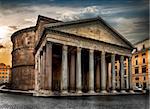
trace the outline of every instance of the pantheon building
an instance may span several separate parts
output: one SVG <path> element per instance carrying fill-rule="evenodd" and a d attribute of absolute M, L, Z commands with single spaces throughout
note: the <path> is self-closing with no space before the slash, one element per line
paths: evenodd
<path fill-rule="evenodd" d="M 131 58 L 133 49 L 133 45 L 120 34 L 109 25 L 100 17 L 86 19 L 64 22 L 42 16 L 39 16 L 37 22 L 36 26 L 23 29 L 16 32 L 12 35 L 11 39 L 13 43 L 12 60 L 13 67 L 12 70 L 12 89 L 25 90 L 27 91 L 32 90 L 34 91 L 34 95 L 39 96 L 51 96 L 58 95 L 62 96 L 77 95 L 91 95 L 108 94 L 129 93 L 133 93 L 132 88 L 132 74 L 131 70 L 132 68 Z M 119 88 L 116 88 L 116 80 L 115 63 L 119 61 Z M 128 76 L 127 80 L 124 80 L 124 61 L 128 61 Z"/>

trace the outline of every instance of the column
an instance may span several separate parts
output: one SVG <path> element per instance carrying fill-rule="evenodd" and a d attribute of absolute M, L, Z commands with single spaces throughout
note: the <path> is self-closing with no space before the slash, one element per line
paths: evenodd
<path fill-rule="evenodd" d="M 110 92 L 112 86 L 112 82 L 111 79 L 112 81 L 111 76 L 112 78 L 111 69 L 111 63 L 109 63 L 108 66 L 108 87 Z"/>
<path fill-rule="evenodd" d="M 43 85 L 43 89 L 45 90 L 45 79 L 46 75 L 45 70 L 45 62 L 46 54 L 45 47 L 43 47 L 43 70 L 42 79 L 43 83 L 42 81 Z"/>
<path fill-rule="evenodd" d="M 40 56 L 41 56 L 40 59 L 40 89 L 43 89 L 43 77 L 42 79 L 43 75 L 43 51 L 41 51 Z"/>
<path fill-rule="evenodd" d="M 35 91 L 38 91 L 39 90 L 39 86 L 38 83 L 39 85 L 38 80 L 38 74 L 39 70 L 38 72 L 39 68 L 38 70 L 39 66 L 39 56 L 36 56 L 35 61 Z"/>
<path fill-rule="evenodd" d="M 101 56 L 101 81 L 102 85 L 101 83 L 102 87 L 101 86 L 102 90 L 101 92 L 103 93 L 107 93 L 106 88 L 106 70 L 105 57 L 105 53 L 106 52 L 102 51 Z"/>
<path fill-rule="evenodd" d="M 124 93 L 125 93 L 125 85 L 124 80 L 125 82 L 124 77 L 124 56 L 120 56 L 120 68 L 121 82 L 121 92 Z"/>
<path fill-rule="evenodd" d="M 131 57 L 129 57 L 128 60 L 128 75 L 129 79 L 128 77 L 129 81 L 129 89 L 131 93 L 135 93 L 133 92 L 132 79 L 132 68 Z"/>
<path fill-rule="evenodd" d="M 115 85 L 116 87 L 116 80 L 115 75 L 116 77 L 115 72 L 115 54 L 111 54 L 111 65 L 112 79 L 112 92 L 115 93 L 116 92 L 115 87 L 116 89 Z"/>
<path fill-rule="evenodd" d="M 96 92 L 99 92 L 100 90 L 100 70 L 99 59 L 96 66 Z"/>
<path fill-rule="evenodd" d="M 94 93 L 94 50 L 90 50 L 89 53 L 89 93 Z"/>
<path fill-rule="evenodd" d="M 75 92 L 75 54 L 73 53 L 71 53 L 71 59 L 70 72 L 70 92 Z"/>
<path fill-rule="evenodd" d="M 41 72 L 40 74 L 41 68 L 41 61 L 40 63 L 41 59 L 40 60 L 41 57 L 39 53 L 38 60 L 38 65 L 37 78 L 37 88 L 39 91 L 41 87 L 39 86 L 41 86 L 40 83 L 40 78 L 41 80 L 40 76 Z"/>
<path fill-rule="evenodd" d="M 62 68 L 61 81 L 61 88 L 62 94 L 64 94 L 68 93 L 68 46 L 64 45 L 63 44 L 62 51 Z"/>
<path fill-rule="evenodd" d="M 48 42 L 47 41 L 46 48 L 46 81 L 45 86 L 46 84 L 46 89 L 48 89 L 51 93 L 52 91 L 52 43 Z"/>
<path fill-rule="evenodd" d="M 80 93 L 78 94 L 82 93 L 82 88 L 81 84 L 83 83 L 81 83 L 82 79 L 81 68 L 81 48 L 77 47 L 77 60 L 76 65 L 77 63 L 76 68 L 76 89 L 77 93 Z"/>

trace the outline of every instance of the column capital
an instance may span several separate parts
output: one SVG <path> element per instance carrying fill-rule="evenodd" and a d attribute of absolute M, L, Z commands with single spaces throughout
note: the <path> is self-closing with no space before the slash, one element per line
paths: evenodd
<path fill-rule="evenodd" d="M 77 52 L 81 52 L 82 47 L 81 49 L 81 47 L 77 47 Z"/>
<path fill-rule="evenodd" d="M 105 51 L 101 51 L 101 55 L 105 55 L 107 53 Z"/>
<path fill-rule="evenodd" d="M 120 57 L 120 62 L 123 62 L 124 60 L 124 56 L 122 54 Z"/>
<path fill-rule="evenodd" d="M 115 54 L 111 54 L 111 62 L 114 63 L 115 63 Z"/>
<path fill-rule="evenodd" d="M 89 49 L 89 52 L 92 53 L 95 51 L 93 49 Z"/>
<path fill-rule="evenodd" d="M 62 47 L 64 51 L 67 51 L 68 50 L 68 46 L 67 45 L 63 45 L 63 47 Z"/>
<path fill-rule="evenodd" d="M 124 56 L 122 55 L 119 57 L 124 58 Z"/>
<path fill-rule="evenodd" d="M 128 60 L 131 61 L 132 57 L 130 56 L 129 55 Z"/>
<path fill-rule="evenodd" d="M 47 45 L 49 45 L 47 46 L 52 48 L 53 43 L 48 41 L 46 44 Z"/>

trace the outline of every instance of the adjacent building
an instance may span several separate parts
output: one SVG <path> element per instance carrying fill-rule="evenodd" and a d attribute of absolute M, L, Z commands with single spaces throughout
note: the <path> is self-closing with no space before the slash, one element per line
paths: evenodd
<path fill-rule="evenodd" d="M 116 93 L 117 91 L 122 93 L 126 93 L 127 91 L 132 92 L 133 87 L 132 84 L 132 57 L 133 45 L 115 30 L 107 24 L 104 20 L 99 17 L 94 18 L 77 20 L 73 21 L 65 22 L 60 21 L 42 16 L 39 16 L 37 22 L 36 26 L 17 31 L 13 34 L 11 38 L 13 43 L 12 60 L 12 73 L 13 71 L 12 80 L 12 88 L 22 90 L 35 90 L 35 95 L 49 95 L 47 96 L 55 95 L 55 92 L 59 93 L 59 95 L 69 95 L 73 94 L 76 95 L 81 94 L 110 93 Z M 117 62 L 119 66 L 119 75 L 116 75 L 115 64 Z M 129 64 L 125 65 L 125 60 Z M 119 82 L 116 83 L 116 77 Z"/>
<path fill-rule="evenodd" d="M 0 63 L 0 84 L 6 83 L 10 83 L 11 79 L 11 69 L 9 65 L 5 65 L 4 63 Z"/>
<path fill-rule="evenodd" d="M 136 49 L 133 54 L 132 59 L 132 72 L 133 76 L 132 74 L 133 87 L 134 89 L 138 87 L 142 87 L 144 89 L 149 89 L 150 87 L 150 42 L 149 38 L 146 39 L 141 41 L 135 44 L 134 44 L 136 48 Z"/>

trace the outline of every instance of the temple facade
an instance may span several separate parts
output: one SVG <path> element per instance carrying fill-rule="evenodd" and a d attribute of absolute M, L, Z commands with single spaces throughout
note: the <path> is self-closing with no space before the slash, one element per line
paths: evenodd
<path fill-rule="evenodd" d="M 96 18 L 84 19 L 74 21 L 49 23 L 36 27 L 37 31 L 38 31 L 35 35 L 34 57 L 35 59 L 35 73 L 34 71 L 35 79 L 35 95 L 38 96 L 66 95 L 84 95 L 115 93 L 133 93 L 132 88 L 132 64 L 131 59 L 132 55 L 133 45 L 115 30 L 107 24 L 104 20 L 99 17 Z M 117 83 L 119 87 L 116 86 L 116 79 L 115 66 L 116 62 L 119 62 L 119 72 L 118 79 Z M 124 61 L 128 61 L 128 68 L 127 66 L 128 76 L 126 80 L 124 80 Z"/>

